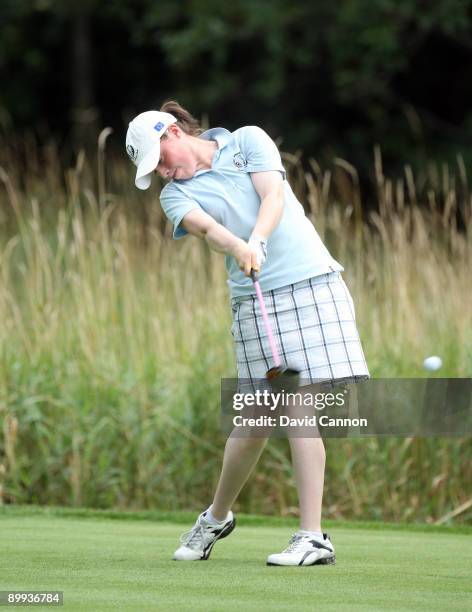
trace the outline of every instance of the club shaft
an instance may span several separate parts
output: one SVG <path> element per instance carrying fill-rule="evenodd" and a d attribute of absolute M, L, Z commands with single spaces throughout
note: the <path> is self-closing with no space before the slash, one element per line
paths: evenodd
<path fill-rule="evenodd" d="M 259 281 L 254 279 L 254 284 L 260 307 L 264 323 L 270 346 L 275 367 L 279 367 L 281 364 L 280 356 L 279 355 L 273 334 L 267 311 L 265 305 Z"/>

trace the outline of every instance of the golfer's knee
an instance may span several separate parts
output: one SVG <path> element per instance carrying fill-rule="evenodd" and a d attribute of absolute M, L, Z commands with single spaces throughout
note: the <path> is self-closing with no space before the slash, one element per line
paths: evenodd
<path fill-rule="evenodd" d="M 317 452 L 319 461 L 323 463 L 324 465 L 326 462 L 326 452 L 324 444 L 322 439 L 320 438 L 314 438 L 317 442 Z"/>
<path fill-rule="evenodd" d="M 251 436 L 249 432 L 247 436 L 241 436 L 240 431 L 238 436 L 233 435 L 235 431 L 228 439 L 227 443 L 232 445 L 236 443 L 240 451 L 244 452 L 244 450 L 256 450 L 264 447 L 268 440 L 268 437 L 262 436 Z"/>

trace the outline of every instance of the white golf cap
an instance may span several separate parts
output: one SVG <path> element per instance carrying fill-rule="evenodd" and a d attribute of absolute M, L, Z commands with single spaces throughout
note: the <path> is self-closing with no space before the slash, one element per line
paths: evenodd
<path fill-rule="evenodd" d="M 177 121 L 175 117 L 169 113 L 152 110 L 141 113 L 129 123 L 126 139 L 126 151 L 131 160 L 137 167 L 135 182 L 136 187 L 142 190 L 148 189 L 151 183 L 152 174 L 159 162 L 160 154 L 160 139 L 169 126 Z"/>

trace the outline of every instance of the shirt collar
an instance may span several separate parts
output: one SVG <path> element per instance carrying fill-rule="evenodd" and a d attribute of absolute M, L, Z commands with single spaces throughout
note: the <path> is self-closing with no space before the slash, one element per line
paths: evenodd
<path fill-rule="evenodd" d="M 229 142 L 232 136 L 231 132 L 224 128 L 217 128 L 219 127 L 207 130 L 198 137 L 207 140 L 216 140 L 218 148 L 214 155 L 213 160 L 212 169 L 205 169 L 199 170 L 193 175 L 196 177 L 213 169 L 213 165 L 219 158 L 222 150 Z"/>
<path fill-rule="evenodd" d="M 206 140 L 215 140 L 218 145 L 218 149 L 223 149 L 227 145 L 230 140 L 232 135 L 231 132 L 224 128 L 217 127 L 208 130 L 202 133 L 199 137 Z"/>

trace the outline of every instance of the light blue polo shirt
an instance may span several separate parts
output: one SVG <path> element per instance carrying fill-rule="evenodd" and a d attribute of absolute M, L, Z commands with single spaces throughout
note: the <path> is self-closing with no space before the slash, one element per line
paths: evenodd
<path fill-rule="evenodd" d="M 265 171 L 279 171 L 284 179 L 284 210 L 279 224 L 269 238 L 267 245 L 267 261 L 261 266 L 260 283 L 263 291 L 274 289 L 332 271 L 342 271 L 343 267 L 331 257 L 286 179 L 286 175 L 277 146 L 264 130 L 256 126 L 246 126 L 231 132 L 223 128 L 213 128 L 203 133 L 200 138 L 217 141 L 218 148 L 213 157 L 211 169 L 197 171 L 191 179 L 173 180 L 162 189 L 160 196 L 161 206 L 174 227 L 173 238 L 178 239 L 188 234 L 180 224 L 184 216 L 193 209 L 202 209 L 235 235 L 247 241 L 255 226 L 260 206 L 260 199 L 251 181 L 250 173 Z M 232 256 L 225 256 L 228 282 L 232 298 L 255 293 L 252 280 L 243 273 Z"/>

